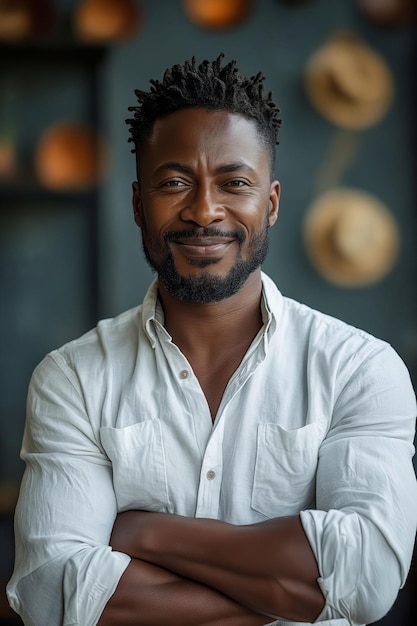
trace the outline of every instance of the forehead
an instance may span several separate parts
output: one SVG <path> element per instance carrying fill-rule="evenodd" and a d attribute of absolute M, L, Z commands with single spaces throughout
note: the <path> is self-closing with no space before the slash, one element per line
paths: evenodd
<path fill-rule="evenodd" d="M 261 167 L 268 166 L 269 154 L 254 121 L 240 114 L 226 111 L 211 111 L 201 108 L 188 108 L 168 114 L 156 121 L 149 136 L 140 151 L 144 163 L 149 159 L 165 159 L 179 161 L 199 158 L 218 161 L 237 161 L 243 158 L 251 161 L 253 166 Z"/>

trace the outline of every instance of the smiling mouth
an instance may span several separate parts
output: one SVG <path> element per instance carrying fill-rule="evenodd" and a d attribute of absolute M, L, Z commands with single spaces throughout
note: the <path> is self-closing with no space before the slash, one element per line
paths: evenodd
<path fill-rule="evenodd" d="M 235 240 L 232 238 L 210 238 L 201 237 L 197 238 L 186 238 L 172 239 L 171 244 L 173 244 L 180 247 L 187 256 L 200 258 L 204 257 L 209 258 L 215 258 L 223 255 L 227 248 Z"/>

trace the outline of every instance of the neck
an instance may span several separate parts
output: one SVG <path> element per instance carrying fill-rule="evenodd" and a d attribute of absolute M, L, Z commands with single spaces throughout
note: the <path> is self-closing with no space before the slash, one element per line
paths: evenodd
<path fill-rule="evenodd" d="M 240 291 L 224 301 L 207 304 L 196 304 L 178 301 L 167 292 L 161 283 L 159 289 L 161 301 L 165 312 L 165 326 L 175 343 L 189 361 L 205 395 L 212 419 L 215 419 L 223 395 L 229 380 L 237 368 L 262 325 L 262 319 L 260 303 L 262 287 L 260 269 L 250 276 Z"/>
<path fill-rule="evenodd" d="M 262 325 L 261 310 L 260 306 L 262 287 L 260 270 L 256 270 L 248 279 L 241 289 L 234 295 L 220 302 L 204 304 L 199 304 L 179 301 L 167 291 L 163 285 L 159 283 L 159 293 L 165 316 L 165 326 L 176 344 L 185 352 L 194 351 L 198 345 L 199 351 L 204 350 L 208 353 L 215 353 L 220 349 L 224 348 L 225 344 L 229 345 L 243 342 L 250 344 Z"/>

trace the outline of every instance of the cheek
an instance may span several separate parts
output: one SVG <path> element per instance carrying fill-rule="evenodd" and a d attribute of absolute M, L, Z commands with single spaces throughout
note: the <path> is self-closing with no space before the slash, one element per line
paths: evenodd
<path fill-rule="evenodd" d="M 173 224 L 178 213 L 172 203 L 167 199 L 160 201 L 153 199 L 146 199 L 142 208 L 142 221 L 146 224 L 148 231 L 152 232 L 154 235 L 161 236 L 164 231 L 171 229 L 171 225 Z"/>
<path fill-rule="evenodd" d="M 147 209 L 142 211 L 141 226 L 143 233 L 148 237 L 155 239 L 159 238 L 159 234 L 162 229 L 162 223 L 157 211 L 156 211 L 151 207 L 147 207 Z"/>
<path fill-rule="evenodd" d="M 142 222 L 141 231 L 143 243 L 144 246 L 155 260 L 163 260 L 169 251 L 164 239 L 164 234 L 167 230 L 166 226 L 161 226 L 160 220 L 156 220 L 154 215 L 150 220 L 148 214 L 142 216 Z"/>
<path fill-rule="evenodd" d="M 254 213 L 250 222 L 250 224 L 248 220 L 248 226 L 253 234 L 257 233 L 258 234 L 262 232 L 269 227 L 270 223 L 270 217 L 269 202 L 267 201 L 262 205 L 261 209 L 258 203 L 256 214 Z"/>
<path fill-rule="evenodd" d="M 162 236 L 158 234 L 152 226 L 144 221 L 143 220 L 142 229 L 142 237 L 146 245 L 149 249 L 153 251 L 158 252 L 162 249 L 163 244 L 163 240 Z"/>

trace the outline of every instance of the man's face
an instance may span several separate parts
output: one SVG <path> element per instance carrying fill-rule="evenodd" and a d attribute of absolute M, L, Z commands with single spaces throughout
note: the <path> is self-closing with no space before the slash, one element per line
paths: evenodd
<path fill-rule="evenodd" d="M 259 268 L 265 257 L 268 245 L 268 229 L 276 222 L 279 197 L 279 183 L 270 181 L 270 167 L 268 151 L 260 138 L 255 123 L 240 115 L 222 111 L 211 112 L 197 107 L 175 112 L 157 120 L 148 141 L 141 148 L 138 160 L 138 183 L 134 183 L 134 198 L 135 220 L 142 230 L 143 245 L 146 258 L 169 293 L 180 300 L 192 302 L 215 302 L 229 297 L 239 290 L 253 271 Z"/>

